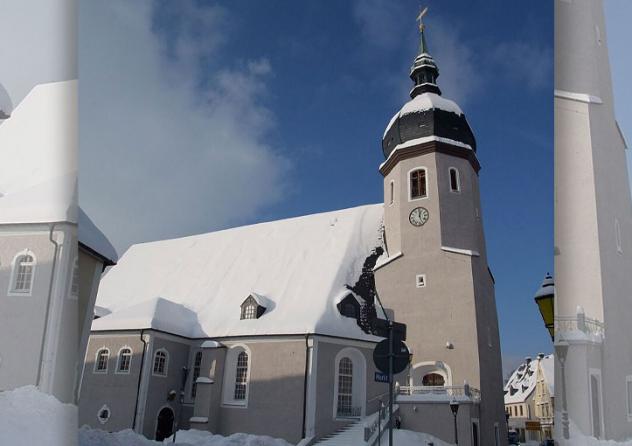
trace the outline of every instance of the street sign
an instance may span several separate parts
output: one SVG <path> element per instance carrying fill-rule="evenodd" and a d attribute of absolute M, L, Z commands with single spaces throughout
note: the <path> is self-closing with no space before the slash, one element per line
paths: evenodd
<path fill-rule="evenodd" d="M 389 338 L 389 321 L 382 319 L 374 319 L 372 322 L 372 327 L 376 335 L 382 337 Z M 393 332 L 395 341 L 406 341 L 406 325 L 398 322 L 393 322 Z"/>
<path fill-rule="evenodd" d="M 393 373 L 396 374 L 405 370 L 409 363 L 410 359 L 410 353 L 406 345 L 402 341 L 394 340 L 393 343 Z M 376 345 L 373 354 L 373 359 L 376 366 L 379 370 L 387 374 L 389 371 L 389 340 L 385 339 Z"/>
<path fill-rule="evenodd" d="M 375 382 L 388 383 L 389 383 L 389 380 L 388 373 L 375 372 L 374 377 Z"/>

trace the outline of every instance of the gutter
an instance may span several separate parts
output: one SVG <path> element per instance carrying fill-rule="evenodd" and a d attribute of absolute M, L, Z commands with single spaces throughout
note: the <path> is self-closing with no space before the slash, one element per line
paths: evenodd
<path fill-rule="evenodd" d="M 145 359 L 147 348 L 147 343 L 144 339 L 144 328 L 140 332 L 140 339 L 143 344 L 143 353 L 141 358 L 141 362 L 139 372 L 139 376 L 137 385 L 135 405 L 134 412 L 134 416 L 132 424 L 132 428 L 135 432 L 136 430 L 137 414 L 139 402 L 140 390 L 141 385 L 144 366 Z"/>
<path fill-rule="evenodd" d="M 59 251 L 59 244 L 53 238 L 53 234 L 56 223 L 51 223 L 49 231 L 49 240 L 54 246 L 54 253 L 51 271 L 51 278 L 49 283 L 49 287 L 47 300 L 43 334 L 40 351 L 38 372 L 36 382 L 37 387 L 40 388 L 41 380 L 44 351 L 45 342 L 48 330 L 53 287 L 55 279 L 55 275 L 58 251 Z"/>
<path fill-rule="evenodd" d="M 308 343 L 309 338 L 309 334 L 305 334 L 305 346 L 306 350 L 305 351 L 306 355 L 305 362 L 304 378 L 303 401 L 303 410 L 302 433 L 302 438 L 306 438 L 306 434 L 307 398 L 308 375 L 309 371 L 309 341 Z"/>

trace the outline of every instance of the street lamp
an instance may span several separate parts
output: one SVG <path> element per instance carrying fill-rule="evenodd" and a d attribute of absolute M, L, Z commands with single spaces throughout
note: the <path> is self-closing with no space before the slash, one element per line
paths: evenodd
<path fill-rule="evenodd" d="M 452 412 L 454 421 L 454 429 L 455 445 L 458 445 L 458 440 L 457 419 L 457 415 L 459 407 L 459 403 L 454 398 L 450 403 L 450 408 Z"/>
<path fill-rule="evenodd" d="M 562 410 L 562 427 L 564 439 L 569 439 L 569 421 L 567 407 L 566 387 L 565 376 L 565 363 L 569 347 L 568 341 L 563 340 L 555 343 L 556 359 L 560 365 L 561 377 Z"/>
<path fill-rule="evenodd" d="M 534 299 L 539 308 L 545 326 L 548 330 L 552 340 L 554 340 L 554 297 L 555 291 L 553 278 L 548 272 L 540 288 L 536 293 Z"/>

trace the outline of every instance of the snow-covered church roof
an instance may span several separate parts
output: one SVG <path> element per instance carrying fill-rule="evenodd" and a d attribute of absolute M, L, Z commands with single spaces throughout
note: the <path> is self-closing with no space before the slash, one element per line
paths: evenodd
<path fill-rule="evenodd" d="M 362 273 L 363 262 L 382 242 L 383 205 L 378 204 L 264 223 L 176 239 L 133 245 L 102 279 L 97 298 L 97 305 L 108 309 L 111 313 L 94 321 L 92 327 L 94 331 L 153 328 L 189 337 L 207 337 L 214 338 L 244 335 L 296 334 L 313 333 L 360 339 L 378 339 L 363 332 L 354 319 L 342 316 L 335 305 L 350 292 L 345 285 L 354 285 Z M 265 299 L 268 304 L 264 313 L 257 319 L 241 319 L 240 306 L 252 293 Z"/>
<path fill-rule="evenodd" d="M 520 403 L 525 402 L 534 391 L 537 381 L 537 376 L 538 366 L 542 367 L 541 368 L 550 391 L 551 396 L 554 394 L 553 389 L 554 380 L 553 373 L 553 355 L 540 355 L 534 360 L 528 358 L 513 372 L 505 386 L 504 390 L 505 394 L 504 399 L 505 404 Z"/>
<path fill-rule="evenodd" d="M 65 81 L 46 84 L 37 85 L 15 109 L 9 118 L 1 122 L 0 129 L 0 148 L 2 155 L 0 166 L 0 224 L 9 223 L 77 222 L 77 81 Z"/>
<path fill-rule="evenodd" d="M 38 84 L 0 125 L 0 148 L 2 159 L 0 163 L 0 224 L 47 223 L 66 222 L 79 224 L 78 234 L 79 241 L 111 264 L 116 262 L 118 255 L 106 237 L 77 205 L 77 80 Z M 6 99 L 0 101 L 0 108 Z"/>

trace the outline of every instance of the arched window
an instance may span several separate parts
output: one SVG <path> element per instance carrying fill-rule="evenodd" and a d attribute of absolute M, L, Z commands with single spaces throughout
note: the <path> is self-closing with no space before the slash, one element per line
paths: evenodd
<path fill-rule="evenodd" d="M 340 360 L 338 370 L 338 388 L 337 411 L 337 415 L 340 417 L 347 417 L 354 416 L 353 411 L 353 364 L 350 358 L 345 357 Z"/>
<path fill-rule="evenodd" d="M 244 351 L 239 353 L 237 359 L 234 392 L 234 401 L 241 401 L 245 400 L 247 395 L 248 375 L 248 354 Z"/>
<path fill-rule="evenodd" d="M 415 199 L 427 197 L 427 185 L 426 170 L 422 168 L 416 169 L 410 172 L 410 200 Z"/>
<path fill-rule="evenodd" d="M 30 294 L 31 292 L 34 273 L 36 263 L 34 255 L 27 251 L 16 256 L 13 263 L 13 270 L 11 292 L 19 294 Z"/>
<path fill-rule="evenodd" d="M 110 352 L 107 348 L 101 348 L 97 353 L 95 362 L 94 373 L 107 373 L 108 364 Z"/>
<path fill-rule="evenodd" d="M 460 179 L 459 172 L 456 168 L 452 167 L 449 169 L 450 185 L 450 190 L 453 192 L 459 192 L 460 190 Z"/>
<path fill-rule="evenodd" d="M 393 204 L 394 202 L 394 181 L 391 181 L 390 184 L 390 189 L 389 204 Z"/>
<path fill-rule="evenodd" d="M 197 386 L 197 380 L 200 375 L 202 358 L 202 352 L 200 351 L 196 353 L 194 360 L 192 378 L 191 397 L 193 400 L 196 396 Z"/>
<path fill-rule="evenodd" d="M 131 348 L 125 347 L 119 351 L 118 360 L 117 373 L 129 373 L 131 364 L 132 352 Z"/>
<path fill-rule="evenodd" d="M 362 352 L 357 349 L 350 347 L 341 349 L 336 356 L 334 364 L 334 386 L 333 413 L 334 419 L 347 418 L 358 418 L 364 416 L 366 411 L 366 380 L 367 376 L 366 363 L 366 359 Z"/>
<path fill-rule="evenodd" d="M 430 373 L 426 375 L 425 375 L 422 380 L 422 385 L 425 386 L 444 386 L 445 384 L 445 378 L 441 375 L 437 373 Z"/>
<path fill-rule="evenodd" d="M 239 406 L 246 407 L 248 403 L 249 387 L 250 370 L 252 366 L 252 354 L 246 345 L 242 344 L 238 344 L 229 348 L 226 354 L 222 391 L 222 404 L 228 406 Z"/>
<path fill-rule="evenodd" d="M 161 349 L 155 352 L 154 358 L 153 371 L 153 375 L 160 376 L 166 376 L 168 367 L 168 355 L 167 350 Z"/>

